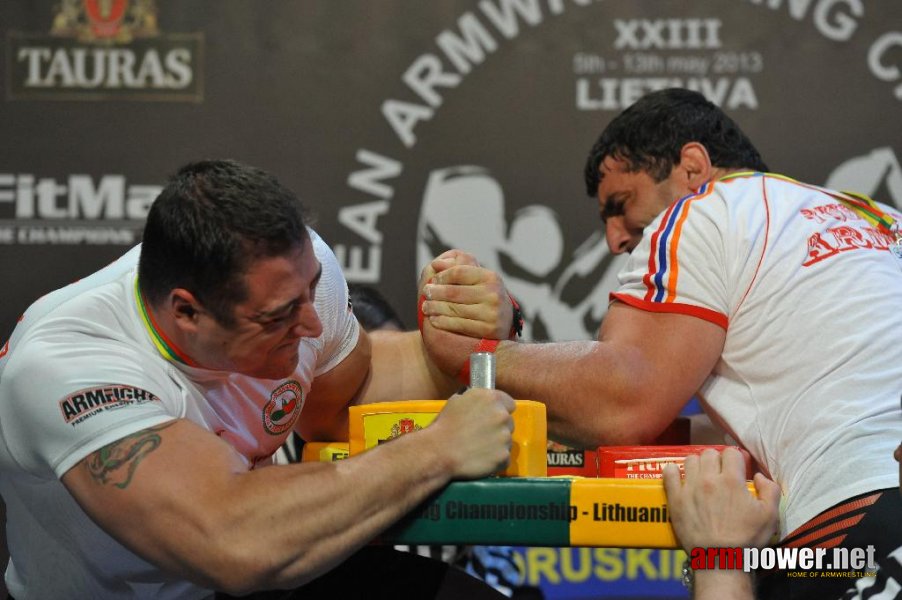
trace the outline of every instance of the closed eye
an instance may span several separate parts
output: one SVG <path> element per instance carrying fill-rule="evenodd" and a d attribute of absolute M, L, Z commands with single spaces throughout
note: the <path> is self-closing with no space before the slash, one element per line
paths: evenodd
<path fill-rule="evenodd" d="M 321 279 L 323 266 L 319 265 L 317 273 L 312 280 L 308 289 L 307 297 L 301 296 L 273 310 L 257 314 L 250 319 L 264 327 L 272 329 L 280 326 L 286 322 L 295 319 L 300 308 L 307 302 L 313 303 L 315 300 L 316 289 Z"/>
<path fill-rule="evenodd" d="M 301 303 L 300 300 L 295 300 L 281 309 L 276 314 L 270 315 L 265 319 L 258 321 L 262 326 L 275 326 L 283 323 L 294 317 Z"/>

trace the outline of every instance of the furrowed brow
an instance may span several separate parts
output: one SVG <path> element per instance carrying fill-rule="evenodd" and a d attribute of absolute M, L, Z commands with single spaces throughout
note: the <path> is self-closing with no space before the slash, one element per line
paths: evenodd
<path fill-rule="evenodd" d="M 617 192 L 610 194 L 605 198 L 604 203 L 600 210 L 600 214 L 602 221 L 603 221 L 612 216 L 623 214 L 623 206 L 626 201 L 626 195 L 621 192 Z"/>
<path fill-rule="evenodd" d="M 300 298 L 295 298 L 276 308 L 266 311 L 262 311 L 255 314 L 252 318 L 253 320 L 258 321 L 266 320 L 280 317 L 287 312 L 300 301 Z"/>
<path fill-rule="evenodd" d="M 254 314 L 250 319 L 257 321 L 272 319 L 281 317 L 301 302 L 303 296 L 299 296 L 273 309 L 265 311 L 261 311 Z M 309 289 L 314 289 L 318 284 L 322 275 L 322 266 L 320 263 L 317 273 L 311 281 Z"/>

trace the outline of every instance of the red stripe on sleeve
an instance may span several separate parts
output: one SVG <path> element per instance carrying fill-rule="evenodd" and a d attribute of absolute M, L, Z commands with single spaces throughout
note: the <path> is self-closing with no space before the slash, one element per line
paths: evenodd
<path fill-rule="evenodd" d="M 719 326 L 726 331 L 728 327 L 728 317 L 722 313 L 710 309 L 681 303 L 662 303 L 650 302 L 633 297 L 625 294 L 617 293 L 611 293 L 611 300 L 617 300 L 635 308 L 650 312 L 683 314 L 699 318 Z"/>

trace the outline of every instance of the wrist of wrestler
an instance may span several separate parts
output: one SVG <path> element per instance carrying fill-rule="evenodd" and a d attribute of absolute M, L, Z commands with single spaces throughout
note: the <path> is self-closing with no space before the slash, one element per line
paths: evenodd
<path fill-rule="evenodd" d="M 512 324 L 508 336 L 508 340 L 515 341 L 522 335 L 523 321 L 522 312 L 518 303 L 509 293 L 508 296 L 512 305 Z M 479 340 L 471 351 L 471 353 L 478 353 L 482 352 L 495 353 L 502 340 L 498 340 L 483 338 Z M 462 385 L 470 385 L 470 362 L 467 358 L 457 375 L 457 379 Z"/>
<path fill-rule="evenodd" d="M 518 302 L 508 293 L 508 297 L 512 305 L 512 321 L 507 340 L 514 341 L 521 337 L 524 323 L 523 315 Z M 501 341 L 492 339 L 483 338 L 477 341 L 469 354 L 475 353 L 484 352 L 494 353 Z M 469 384 L 470 369 L 468 357 L 464 362 L 456 377 L 458 381 L 465 385 Z M 417 306 L 418 318 L 418 326 L 421 333 L 422 334 L 425 317 L 423 310 L 423 305 L 426 299 L 424 295 L 420 295 Z"/>

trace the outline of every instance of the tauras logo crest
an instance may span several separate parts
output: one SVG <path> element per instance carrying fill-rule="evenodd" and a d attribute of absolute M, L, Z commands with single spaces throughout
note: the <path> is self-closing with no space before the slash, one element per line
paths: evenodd
<path fill-rule="evenodd" d="M 74 37 L 83 42 L 111 42 L 126 43 L 137 37 L 151 37 L 159 35 L 157 24 L 157 12 L 154 0 L 63 0 L 52 24 L 51 35 L 62 37 Z"/>
<path fill-rule="evenodd" d="M 10 61 L 8 95 L 9 99 L 50 99 L 101 100 L 110 98 L 141 100 L 197 101 L 202 100 L 202 33 L 164 35 L 159 30 L 155 0 L 64 0 L 56 8 L 49 35 L 9 31 L 7 53 Z"/>

